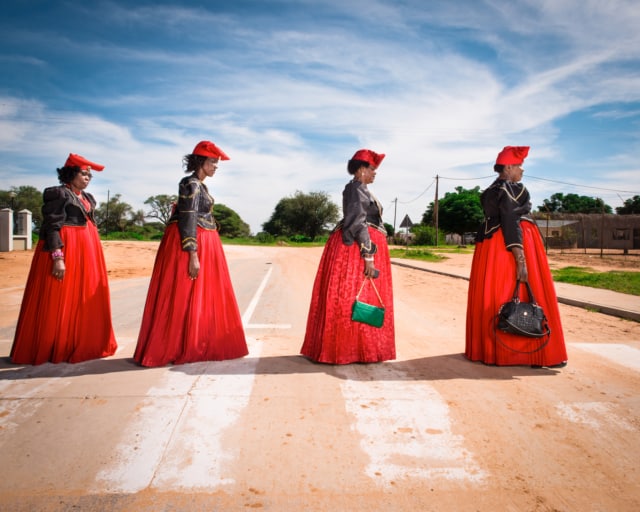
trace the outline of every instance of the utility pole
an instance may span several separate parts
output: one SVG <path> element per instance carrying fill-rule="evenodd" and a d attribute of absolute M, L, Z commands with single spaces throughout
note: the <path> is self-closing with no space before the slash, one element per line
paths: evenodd
<path fill-rule="evenodd" d="M 549 247 L 548 245 L 549 233 L 549 227 L 550 211 L 547 203 L 546 200 L 543 204 L 547 212 L 546 215 L 546 231 L 544 239 L 545 247 L 545 252 L 548 256 Z"/>
<path fill-rule="evenodd" d="M 600 241 L 600 258 L 603 258 L 604 244 L 604 236 L 605 220 L 604 201 L 599 198 L 598 199 L 601 203 L 601 218 Z"/>
<path fill-rule="evenodd" d="M 438 191 L 439 177 L 440 176 L 436 175 L 435 197 L 434 204 L 434 213 L 435 235 L 435 246 L 438 247 L 438 231 L 439 227 L 438 214 L 439 207 L 438 200 Z"/>
<path fill-rule="evenodd" d="M 108 231 L 109 211 L 109 194 L 110 192 L 108 188 L 107 195 L 106 211 L 105 224 L 105 235 L 108 235 Z"/>
<path fill-rule="evenodd" d="M 394 223 L 393 221 L 394 236 L 395 238 L 396 230 L 396 222 L 397 204 L 397 197 L 392 201 L 395 203 L 394 210 Z"/>

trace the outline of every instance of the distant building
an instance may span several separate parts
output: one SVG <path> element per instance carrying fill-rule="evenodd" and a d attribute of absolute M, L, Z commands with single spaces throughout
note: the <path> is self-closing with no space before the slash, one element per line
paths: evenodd
<path fill-rule="evenodd" d="M 549 248 L 579 248 L 592 249 L 597 248 L 629 250 L 634 249 L 640 249 L 640 215 L 592 214 L 552 214 L 548 215 L 537 213 L 536 220 L 541 233 Z"/>

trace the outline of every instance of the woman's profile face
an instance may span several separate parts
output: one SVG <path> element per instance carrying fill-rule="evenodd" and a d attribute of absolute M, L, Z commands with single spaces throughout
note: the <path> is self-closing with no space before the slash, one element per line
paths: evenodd
<path fill-rule="evenodd" d="M 215 173 L 218 167 L 219 158 L 207 158 L 204 162 L 200 168 L 205 177 L 212 177 Z"/>
<path fill-rule="evenodd" d="M 505 167 L 505 173 L 507 176 L 508 180 L 516 183 L 521 181 L 523 176 L 524 170 L 521 164 L 519 165 L 509 165 Z"/>
<path fill-rule="evenodd" d="M 375 180 L 376 175 L 377 167 L 371 165 L 366 166 L 362 166 L 359 170 L 360 175 L 360 179 L 363 183 L 367 185 L 371 183 Z"/>
<path fill-rule="evenodd" d="M 90 170 L 80 170 L 74 177 L 69 184 L 74 188 L 80 190 L 86 189 L 90 182 L 92 178 L 92 174 Z"/>

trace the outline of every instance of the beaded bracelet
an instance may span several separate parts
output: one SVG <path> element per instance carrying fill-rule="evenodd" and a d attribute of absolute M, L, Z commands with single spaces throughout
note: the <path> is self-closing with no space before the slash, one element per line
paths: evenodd
<path fill-rule="evenodd" d="M 55 251 L 51 252 L 51 258 L 55 260 L 58 259 L 64 259 L 64 254 L 62 250 L 60 249 L 56 249 Z"/>
<path fill-rule="evenodd" d="M 374 258 L 372 257 L 364 257 L 363 259 L 366 261 L 374 261 Z"/>

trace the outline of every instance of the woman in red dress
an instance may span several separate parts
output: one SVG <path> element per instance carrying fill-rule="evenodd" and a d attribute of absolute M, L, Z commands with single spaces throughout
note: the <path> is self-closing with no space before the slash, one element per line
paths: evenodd
<path fill-rule="evenodd" d="M 112 326 L 110 299 L 105 261 L 94 216 L 96 202 L 93 196 L 85 191 L 92 177 L 91 171 L 101 171 L 104 167 L 75 154 L 70 154 L 64 166 L 57 170 L 61 185 L 45 189 L 43 195 L 43 219 L 25 290 L 10 357 L 13 363 L 35 365 L 47 362 L 59 363 L 64 362 L 74 363 L 113 355 L 117 348 Z"/>
<path fill-rule="evenodd" d="M 212 142 L 202 141 L 196 145 L 193 153 L 184 157 L 185 172 L 190 174 L 179 182 L 179 199 L 165 232 L 156 257 L 134 358 L 142 366 L 162 366 L 169 363 L 178 364 L 200 361 L 223 360 L 242 357 L 248 354 L 242 323 L 222 246 L 212 212 L 214 200 L 204 183 L 205 178 L 214 176 L 219 160 L 229 160 L 228 156 Z"/>
<path fill-rule="evenodd" d="M 385 229 L 382 220 L 382 207 L 367 187 L 374 181 L 377 169 L 385 155 L 365 149 L 356 152 L 347 165 L 347 170 L 353 177 L 343 191 L 343 219 L 329 237 L 321 258 L 313 289 L 304 342 L 301 349 L 301 354 L 316 362 L 335 364 L 368 363 L 395 359 L 395 340 L 391 268 Z M 352 304 L 364 282 L 364 287 L 358 300 L 371 304 L 378 305 L 379 300 L 371 283 L 377 288 L 386 311 L 383 325 L 379 328 L 363 323 L 352 321 Z"/>
<path fill-rule="evenodd" d="M 568 361 L 554 284 L 548 264 L 543 241 L 537 226 L 530 215 L 531 206 L 529 193 L 521 182 L 524 171 L 522 165 L 529 151 L 529 146 L 507 146 L 498 155 L 494 169 L 499 175 L 495 182 L 481 194 L 481 200 L 485 219 L 478 232 L 471 270 L 468 296 L 465 355 L 468 359 L 496 365 L 530 365 L 534 367 L 564 367 Z M 517 280 L 529 283 L 536 302 L 544 309 L 551 332 L 548 339 L 530 338 L 504 333 L 496 328 L 496 316 L 501 305 L 511 299 Z M 520 295 L 521 300 L 528 300 L 526 287 L 521 286 Z"/>

